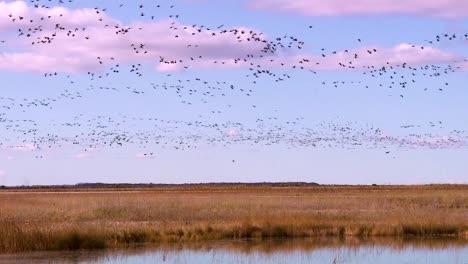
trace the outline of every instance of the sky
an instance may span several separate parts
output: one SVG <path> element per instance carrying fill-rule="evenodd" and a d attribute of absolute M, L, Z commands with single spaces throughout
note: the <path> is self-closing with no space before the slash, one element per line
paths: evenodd
<path fill-rule="evenodd" d="M 468 2 L 452 0 L 384 0 L 380 1 L 356 0 L 351 3 L 345 0 L 250 0 L 228 1 L 201 0 L 135 1 L 95 1 L 82 0 L 65 3 L 54 1 L 0 1 L 0 185 L 72 184 L 85 182 L 178 183 L 221 182 L 274 182 L 295 181 L 328 184 L 374 184 L 468 183 L 468 91 L 466 84 L 468 72 Z M 252 31 L 258 39 L 276 42 L 277 38 L 286 46 L 269 53 L 261 53 L 265 42 L 250 41 L 247 33 L 238 38 L 232 33 L 222 33 L 234 29 L 247 32 Z M 264 74 L 255 79 L 250 69 L 260 65 L 277 76 Z M 127 29 L 129 33 L 115 33 Z M 371 70 L 384 68 L 386 72 Z M 132 138 L 127 143 L 121 138 Z M 172 60 L 180 63 L 163 63 Z"/>

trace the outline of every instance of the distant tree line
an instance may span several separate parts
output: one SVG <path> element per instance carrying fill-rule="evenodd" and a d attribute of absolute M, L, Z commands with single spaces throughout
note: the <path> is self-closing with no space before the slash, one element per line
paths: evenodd
<path fill-rule="evenodd" d="M 48 189 L 52 188 L 57 189 L 85 189 L 128 188 L 154 188 L 158 187 L 160 188 L 183 187 L 253 187 L 296 187 L 319 186 L 319 184 L 314 182 L 265 182 L 249 183 L 234 182 L 230 183 L 195 183 L 173 184 L 140 183 L 133 184 L 129 183 L 80 183 L 72 185 L 41 185 L 25 186 L 27 185 L 9 187 L 2 185 L 0 189 Z"/>

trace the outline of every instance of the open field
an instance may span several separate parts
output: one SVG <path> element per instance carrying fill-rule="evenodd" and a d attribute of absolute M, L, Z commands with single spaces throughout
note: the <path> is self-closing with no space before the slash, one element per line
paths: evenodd
<path fill-rule="evenodd" d="M 388 186 L 311 186 L 261 185 L 222 185 L 172 186 L 145 188 L 68 188 L 8 189 L 0 190 L 0 252 L 9 252 L 33 250 L 50 250 L 116 247 L 130 244 L 151 242 L 196 241 L 248 238 L 257 240 L 278 237 L 296 238 L 303 237 L 333 237 L 340 238 L 388 236 L 397 237 L 451 237 L 466 241 L 468 237 L 468 185 Z"/>

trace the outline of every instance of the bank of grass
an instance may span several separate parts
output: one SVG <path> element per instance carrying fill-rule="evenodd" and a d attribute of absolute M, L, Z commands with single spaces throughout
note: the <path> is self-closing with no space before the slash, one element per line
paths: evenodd
<path fill-rule="evenodd" d="M 240 186 L 218 187 L 180 187 L 141 189 L 137 190 L 127 189 L 80 190 L 0 191 L 0 252 L 12 252 L 38 250 L 57 250 L 98 249 L 143 243 L 166 242 L 187 242 L 229 239 L 250 239 L 261 240 L 278 238 L 336 237 L 340 238 L 359 237 L 448 237 L 466 240 L 468 233 L 468 185 L 434 185 L 430 186 L 376 186 L 256 187 Z"/>

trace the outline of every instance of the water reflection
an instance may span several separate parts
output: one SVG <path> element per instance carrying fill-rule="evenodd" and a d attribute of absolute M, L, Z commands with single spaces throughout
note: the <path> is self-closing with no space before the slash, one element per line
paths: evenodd
<path fill-rule="evenodd" d="M 396 240 L 392 239 L 354 240 L 314 240 L 309 239 L 305 240 L 280 240 L 258 241 L 229 241 L 202 243 L 178 244 L 168 244 L 156 246 L 142 246 L 130 248 L 101 251 L 53 252 L 43 252 L 25 253 L 13 255 L 0 255 L 0 263 L 234 263 L 269 263 L 273 264 L 286 263 L 357 263 L 362 264 L 373 263 L 453 263 L 468 264 L 468 245 L 465 240 Z"/>

